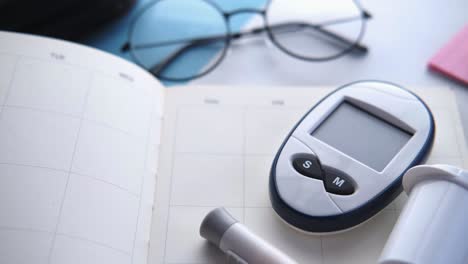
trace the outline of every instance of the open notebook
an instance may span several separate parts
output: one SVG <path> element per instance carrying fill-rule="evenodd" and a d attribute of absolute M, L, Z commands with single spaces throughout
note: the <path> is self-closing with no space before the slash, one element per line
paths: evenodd
<path fill-rule="evenodd" d="M 272 158 L 287 132 L 304 112 L 329 92 L 332 88 L 178 87 L 166 89 L 153 77 L 135 65 L 93 49 L 61 41 L 4 32 L 0 34 L 0 263 L 100 263 L 133 264 L 156 263 L 224 263 L 223 255 L 197 234 L 201 219 L 214 207 L 223 206 L 255 232 L 302 263 L 374 263 L 405 201 L 404 195 L 370 221 L 355 229 L 341 234 L 325 236 L 306 235 L 293 230 L 281 223 L 271 210 L 267 189 L 268 172 Z M 462 166 L 468 164 L 466 146 L 454 96 L 447 88 L 414 89 L 426 102 L 434 113 L 437 127 L 436 141 L 428 163 L 446 163 Z"/>

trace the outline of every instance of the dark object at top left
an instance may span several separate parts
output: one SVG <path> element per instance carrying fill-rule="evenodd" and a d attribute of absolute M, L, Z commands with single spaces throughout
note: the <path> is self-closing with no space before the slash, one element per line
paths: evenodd
<path fill-rule="evenodd" d="M 47 0 L 43 1 L 31 0 L 0 0 L 0 30 L 12 31 L 42 35 L 70 40 L 77 40 L 92 32 L 101 26 L 126 13 L 132 7 L 136 0 Z"/>

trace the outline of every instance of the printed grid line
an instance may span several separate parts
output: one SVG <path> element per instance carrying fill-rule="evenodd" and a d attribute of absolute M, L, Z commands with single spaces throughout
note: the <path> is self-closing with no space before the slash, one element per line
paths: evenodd
<path fill-rule="evenodd" d="M 220 153 L 214 152 L 201 152 L 189 151 L 178 151 L 177 154 L 184 155 L 198 155 L 217 156 L 238 157 L 244 157 L 242 156 L 249 157 L 257 157 L 270 156 L 274 156 L 273 154 L 269 153 L 248 153 L 244 154 L 234 153 L 226 153 L 228 152 L 223 153 L 219 152 Z M 436 154 L 429 156 L 432 158 L 449 158 L 456 159 L 461 157 L 463 156 L 457 155 L 445 155 Z"/>
<path fill-rule="evenodd" d="M 10 94 L 11 87 L 13 83 L 13 81 L 17 71 L 18 64 L 21 58 L 21 56 L 15 56 L 15 60 L 16 59 L 13 66 L 13 70 L 9 80 L 7 86 L 3 100 L 1 103 L 0 108 L 0 120 L 1 120 L 4 108 L 5 108 L 5 105 Z"/>
<path fill-rule="evenodd" d="M 7 85 L 7 90 L 5 91 L 5 95 L 2 102 L 1 103 L 2 106 L 6 106 L 5 105 L 10 95 L 11 87 L 13 83 L 14 78 L 16 75 L 17 70 L 19 61 L 21 60 L 22 56 L 16 56 L 16 58 L 15 62 L 13 66 L 13 70 L 10 78 Z"/>
<path fill-rule="evenodd" d="M 463 141 L 465 141 L 458 137 L 460 137 L 459 132 L 458 134 L 459 130 L 457 129 L 454 131 L 456 136 L 456 141 L 458 142 L 457 146 L 457 150 L 459 154 L 459 155 L 457 156 L 465 158 L 464 157 L 463 153 L 464 154 L 460 145 L 461 145 L 460 142 Z M 456 123 L 453 115 L 450 115 L 450 120 L 452 125 Z M 465 143 L 463 147 L 466 148 Z M 460 118 L 459 115 L 458 118 Z"/>
<path fill-rule="evenodd" d="M 58 232 L 57 231 L 56 236 L 63 236 L 74 239 L 80 240 L 86 242 L 87 242 L 103 247 L 119 252 L 128 256 L 131 256 L 131 252 L 128 252 L 121 249 L 110 246 L 108 244 L 102 243 L 101 242 L 89 239 L 79 236 L 67 234 L 65 233 Z"/>
<path fill-rule="evenodd" d="M 52 236 L 56 235 L 58 236 L 62 236 L 82 241 L 89 242 L 93 244 L 99 245 L 99 246 L 114 250 L 129 256 L 131 256 L 131 253 L 129 252 L 124 251 L 120 249 L 112 247 L 106 244 L 102 243 L 92 240 L 79 236 L 58 232 L 56 233 L 49 231 L 42 230 L 30 228 L 13 227 L 7 226 L 0 226 L 0 230 L 7 230 L 20 232 L 35 233 L 47 234 Z"/>
<path fill-rule="evenodd" d="M 212 208 L 215 206 L 211 205 L 205 205 L 185 204 L 171 204 L 171 207 L 176 208 Z M 233 206 L 229 205 L 225 207 L 228 207 L 234 209 L 244 209 L 242 208 L 249 209 L 270 209 L 273 207 L 271 206 Z M 382 210 L 391 211 L 401 211 L 401 209 L 397 208 L 385 208 Z"/>
<path fill-rule="evenodd" d="M 169 198 L 167 208 L 167 214 L 165 228 L 165 232 L 164 245 L 163 254 L 162 258 L 164 262 L 166 262 L 167 252 L 167 244 L 169 227 L 171 206 L 172 194 L 172 188 L 174 172 L 175 158 L 176 150 L 175 152 L 176 145 L 176 141 L 177 137 L 175 135 L 172 142 L 170 143 L 172 144 L 171 163 L 169 185 Z M 175 115 L 175 124 L 174 131 L 178 131 L 178 121 L 180 117 L 179 109 L 177 107 Z"/>
<path fill-rule="evenodd" d="M 72 170 L 71 173 L 79 176 L 84 177 L 90 178 L 94 180 L 102 182 L 112 186 L 126 192 L 131 195 L 139 198 L 139 194 L 135 193 L 128 189 L 113 183 L 96 177 L 92 175 L 85 174 L 76 172 Z M 5 165 L 21 167 L 27 167 L 32 168 L 45 169 L 53 171 L 65 173 L 69 173 L 69 171 L 67 170 L 59 169 L 50 167 L 33 165 L 27 164 L 16 163 L 6 162 L 0 162 L 0 165 Z"/>
<path fill-rule="evenodd" d="M 39 229 L 35 228 L 29 228 L 19 227 L 5 226 L 1 225 L 0 228 L 2 230 L 20 231 L 27 232 L 33 232 L 49 234 L 53 234 L 53 232 Z"/>
<path fill-rule="evenodd" d="M 147 129 L 146 138 L 146 142 L 144 150 L 145 155 L 144 168 L 144 172 L 142 175 L 140 186 L 139 202 L 138 209 L 138 214 L 137 216 L 135 230 L 133 243 L 131 257 L 131 263 L 133 264 L 134 262 L 134 256 L 136 243 L 139 224 L 141 213 L 142 204 L 143 188 L 145 184 L 145 178 L 147 172 L 148 160 L 148 156 L 150 135 L 152 127 L 152 124 L 150 124 Z M 156 114 L 155 109 L 156 105 L 152 105 L 151 108 L 150 121 L 151 119 L 154 123 L 154 118 Z"/>
<path fill-rule="evenodd" d="M 218 104 L 213 104 L 201 102 L 200 104 L 192 103 L 188 103 L 180 104 L 176 105 L 185 109 L 192 108 L 204 109 L 209 108 L 218 108 L 220 107 L 234 109 L 238 109 L 241 107 L 245 107 L 246 111 L 255 110 L 272 110 L 271 108 L 275 108 L 273 110 L 288 110 L 292 111 L 299 110 L 304 112 L 304 114 L 310 110 L 310 106 L 314 104 L 314 101 L 310 104 L 299 105 L 293 106 L 295 105 L 276 105 L 262 104 L 254 105 L 250 104 L 240 101 L 239 103 L 225 104 L 220 103 Z M 269 101 L 274 101 L 273 99 Z"/>
<path fill-rule="evenodd" d="M 320 241 L 320 245 L 321 259 L 321 263 L 323 264 L 325 262 L 324 257 L 324 252 L 323 241 L 323 237 L 321 234 L 319 237 Z"/>
<path fill-rule="evenodd" d="M 84 122 L 82 116 L 80 122 L 74 144 L 72 156 L 69 167 L 67 179 L 66 181 L 64 193 L 60 202 L 59 212 L 56 225 L 54 229 L 54 233 L 51 244 L 48 256 L 48 263 L 50 264 L 52 260 L 52 255 L 55 245 L 58 230 L 62 216 L 63 206 L 64 208 L 64 202 L 66 198 L 68 190 L 71 174 L 77 147 L 79 140 L 82 127 Z M 88 72 L 89 74 L 89 81 L 84 102 L 81 112 L 83 116 L 86 108 L 91 88 L 91 84 L 95 76 Z"/>
<path fill-rule="evenodd" d="M 107 78 L 120 81 L 124 81 L 128 83 L 132 83 L 134 87 L 134 83 L 116 76 L 107 72 L 97 70 L 94 68 L 68 62 L 64 61 L 58 61 L 48 58 L 39 57 L 30 55 L 26 56 L 22 54 L 16 53 L 6 53 L 0 51 L 0 54 L 16 56 L 16 59 L 13 72 L 12 72 L 7 91 L 3 100 L 3 102 L 1 102 L 1 106 L 6 107 L 11 107 L 22 108 L 40 112 L 53 113 L 78 119 L 82 118 L 87 121 L 116 130 L 120 131 L 126 134 L 137 138 L 141 138 L 141 136 L 131 134 L 131 133 L 120 128 L 111 125 L 105 122 L 100 121 L 91 119 L 84 117 L 84 112 L 80 115 L 76 115 L 52 110 L 48 110 L 35 107 L 24 106 L 20 105 L 13 105 L 7 104 L 10 95 L 11 87 L 13 83 L 16 73 L 18 65 L 21 60 L 33 60 L 49 64 L 55 64 L 64 65 L 70 67 L 78 68 L 89 73 L 93 72 L 94 74 L 99 73 L 99 76 L 104 76 Z"/>
<path fill-rule="evenodd" d="M 245 209 L 246 203 L 246 162 L 245 155 L 247 150 L 246 146 L 247 142 L 246 123 L 247 106 L 242 107 L 242 135 L 243 139 L 242 144 L 242 167 L 243 165 L 242 172 L 242 193 L 243 209 L 242 208 L 243 215 L 243 221 L 241 222 L 245 223 L 246 221 L 246 207 Z"/>
<path fill-rule="evenodd" d="M 65 113 L 57 111 L 41 109 L 41 108 L 18 105 L 5 104 L 2 106 L 5 108 L 22 109 L 37 112 L 49 114 L 65 116 L 66 117 L 75 119 L 79 119 L 87 122 L 93 124 L 113 130 L 121 133 L 131 137 L 135 139 L 141 140 L 142 136 L 136 135 L 129 132 L 125 130 L 112 125 L 102 121 L 100 121 L 93 119 L 88 118 L 83 115 L 77 115 Z"/>
<path fill-rule="evenodd" d="M 75 63 L 71 63 L 67 61 L 60 61 L 46 57 L 42 57 L 38 56 L 30 55 L 25 56 L 24 54 L 15 52 L 11 52 L 5 53 L 7 52 L 0 51 L 0 54 L 17 56 L 18 57 L 25 59 L 35 60 L 41 62 L 43 62 L 51 64 L 59 64 L 64 65 L 70 67 L 76 68 L 90 72 L 93 72 L 106 77 L 120 80 L 124 80 L 127 82 L 132 82 L 127 79 L 119 78 L 117 78 L 114 74 L 110 74 L 109 72 L 98 69 L 91 67 Z"/>

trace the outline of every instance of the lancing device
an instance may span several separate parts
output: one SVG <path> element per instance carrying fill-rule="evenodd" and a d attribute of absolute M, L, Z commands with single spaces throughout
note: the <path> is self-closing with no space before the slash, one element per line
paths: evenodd
<path fill-rule="evenodd" d="M 217 208 L 210 212 L 201 223 L 200 230 L 200 235 L 221 249 L 226 254 L 228 263 L 233 264 L 258 264 L 262 263 L 277 264 L 297 264 L 297 262 L 264 240 L 253 233 L 240 223 L 223 208 Z"/>

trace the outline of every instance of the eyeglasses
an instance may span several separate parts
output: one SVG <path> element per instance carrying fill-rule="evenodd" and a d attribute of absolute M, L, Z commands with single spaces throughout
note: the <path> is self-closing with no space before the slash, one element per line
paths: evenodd
<path fill-rule="evenodd" d="M 306 61 L 317 62 L 333 60 L 351 52 L 366 53 L 368 48 L 361 43 L 366 27 L 366 21 L 372 17 L 356 0 L 265 0 L 264 9 L 244 8 L 228 12 L 224 11 L 214 2 L 201 0 L 159 0 L 149 4 L 142 9 L 131 23 L 128 35 L 128 40 L 122 47 L 122 52 L 129 52 L 134 61 L 160 79 L 170 81 L 186 81 L 206 75 L 219 65 L 224 58 L 231 43 L 238 39 L 264 33 L 275 46 L 288 55 Z M 251 19 L 256 13 L 261 19 Z"/>

